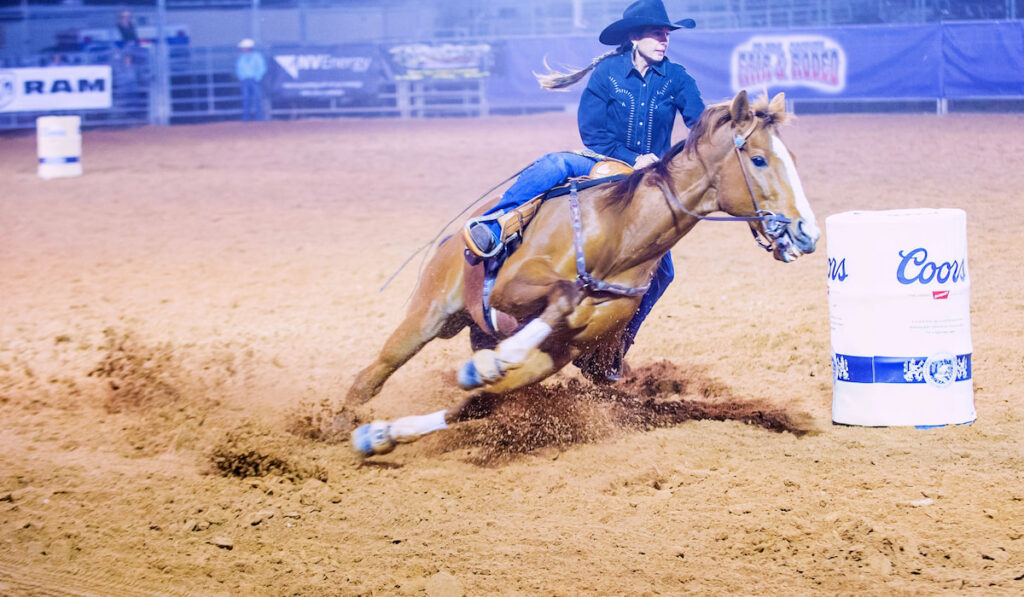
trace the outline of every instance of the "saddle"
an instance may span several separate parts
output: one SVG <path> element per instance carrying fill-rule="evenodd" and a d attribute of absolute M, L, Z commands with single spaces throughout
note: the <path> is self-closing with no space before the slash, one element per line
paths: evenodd
<path fill-rule="evenodd" d="M 500 258 L 484 259 L 471 258 L 467 248 L 467 261 L 465 265 L 464 302 L 474 322 L 487 336 L 501 338 L 509 337 L 522 326 L 514 317 L 490 307 L 490 295 L 497 274 L 504 261 L 518 246 L 524 230 L 537 213 L 541 205 L 546 199 L 569 194 L 570 186 L 568 182 L 555 187 L 497 218 L 501 231 L 501 241 L 507 248 Z M 629 165 L 618 161 L 599 161 L 587 176 L 575 178 L 579 190 L 622 179 L 634 171 Z M 463 238 L 469 243 L 468 227 L 463 227 Z"/>
<path fill-rule="evenodd" d="M 511 242 L 521 238 L 525 228 L 536 214 L 542 202 L 548 198 L 560 196 L 568 193 L 569 186 L 567 181 L 564 185 L 559 185 L 535 197 L 519 207 L 501 215 L 496 218 L 500 231 L 499 239 L 500 244 L 508 246 Z M 582 189 L 609 181 L 613 178 L 620 178 L 633 172 L 633 168 L 621 161 L 605 159 L 596 163 L 587 176 L 575 178 L 578 182 L 578 188 Z M 468 247 L 475 247 L 467 226 L 462 229 L 463 240 Z M 474 254 L 480 252 L 471 250 Z"/>

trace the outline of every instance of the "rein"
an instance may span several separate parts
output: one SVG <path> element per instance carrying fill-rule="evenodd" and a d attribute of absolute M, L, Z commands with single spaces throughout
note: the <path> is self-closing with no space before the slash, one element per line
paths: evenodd
<path fill-rule="evenodd" d="M 613 294 L 630 297 L 640 296 L 645 294 L 651 286 L 650 282 L 642 287 L 633 287 L 606 282 L 595 278 L 588 272 L 586 268 L 582 229 L 582 222 L 578 197 L 578 182 L 573 179 L 570 183 L 569 204 L 571 209 L 576 268 L 577 269 L 576 286 L 581 291 L 588 290 L 592 292 Z"/>
<path fill-rule="evenodd" d="M 757 222 L 763 223 L 764 231 L 761 235 L 753 226 L 751 230 L 757 244 L 767 251 L 771 251 L 773 244 L 762 239 L 762 234 L 769 241 L 773 241 L 782 235 L 786 227 L 792 220 L 784 215 L 760 208 L 750 177 L 742 159 L 740 152 L 745 146 L 748 139 L 755 129 L 757 124 L 756 120 L 745 132 L 734 136 L 734 151 L 742 173 L 755 211 L 755 215 L 749 216 L 714 216 L 697 214 L 683 206 L 666 183 L 659 176 L 658 185 L 670 207 L 676 227 L 680 227 L 676 211 L 680 211 L 699 220 L 718 221 Z"/>

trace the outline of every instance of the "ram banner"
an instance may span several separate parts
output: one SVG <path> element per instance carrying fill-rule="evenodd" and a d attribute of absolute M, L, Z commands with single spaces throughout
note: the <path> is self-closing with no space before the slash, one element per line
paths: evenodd
<path fill-rule="evenodd" d="M 79 66 L 0 69 L 0 112 L 35 112 L 110 108 L 112 104 L 112 71 L 110 66 Z"/>

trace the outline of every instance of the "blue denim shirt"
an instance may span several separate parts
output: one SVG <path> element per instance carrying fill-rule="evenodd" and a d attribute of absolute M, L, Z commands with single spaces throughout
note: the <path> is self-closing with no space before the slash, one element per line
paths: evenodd
<path fill-rule="evenodd" d="M 682 66 L 671 62 L 666 58 L 660 63 L 651 66 L 643 78 L 633 65 L 630 52 L 602 60 L 592 73 L 580 102 L 578 112 L 578 125 L 584 146 L 596 152 L 632 164 L 639 155 L 651 153 L 661 157 L 670 149 L 672 132 L 677 110 L 687 126 L 692 128 L 705 108 L 695 81 Z"/>

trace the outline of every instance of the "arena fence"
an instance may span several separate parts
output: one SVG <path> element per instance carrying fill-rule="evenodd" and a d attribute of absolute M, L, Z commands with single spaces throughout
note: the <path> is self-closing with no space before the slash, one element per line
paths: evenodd
<path fill-rule="evenodd" d="M 924 111 L 942 114 L 950 110 L 990 109 L 997 104 L 1016 111 L 1024 104 L 1024 54 L 1013 50 L 1024 43 L 1023 21 L 974 22 L 824 28 L 687 31 L 670 48 L 670 58 L 686 65 L 698 81 L 707 102 L 728 98 L 738 89 L 786 91 L 795 112 L 845 111 Z M 581 85 L 566 94 L 540 91 L 531 73 L 547 59 L 557 59 L 555 66 L 587 64 L 601 48 L 588 35 L 556 39 L 545 37 L 420 44 L 398 43 L 313 46 L 291 44 L 262 46 L 270 68 L 264 83 L 265 111 L 273 120 L 318 117 L 441 117 L 572 109 L 578 101 Z M 108 65 L 112 73 L 111 108 L 96 110 L 41 110 L 3 111 L 4 95 L 0 92 L 0 129 L 30 128 L 39 114 L 79 114 L 85 127 L 189 123 L 237 119 L 241 112 L 241 92 L 234 74 L 235 46 L 201 47 L 184 44 L 155 44 L 128 51 L 108 45 L 90 51 L 27 55 L 3 61 L 3 68 L 44 67 L 57 69 L 90 65 Z M 0 84 L 7 80 L 0 69 Z"/>
<path fill-rule="evenodd" d="M 265 112 L 269 118 L 286 120 L 313 117 L 355 116 L 364 117 L 409 117 L 482 116 L 488 113 L 485 78 L 445 80 L 384 80 L 375 85 L 373 94 L 351 100 L 347 97 L 325 95 L 306 97 L 275 96 L 273 77 L 269 76 L 263 81 Z M 170 124 L 237 119 L 241 112 L 241 94 L 233 70 L 238 51 L 232 47 L 182 49 L 171 53 L 169 62 Z"/>

